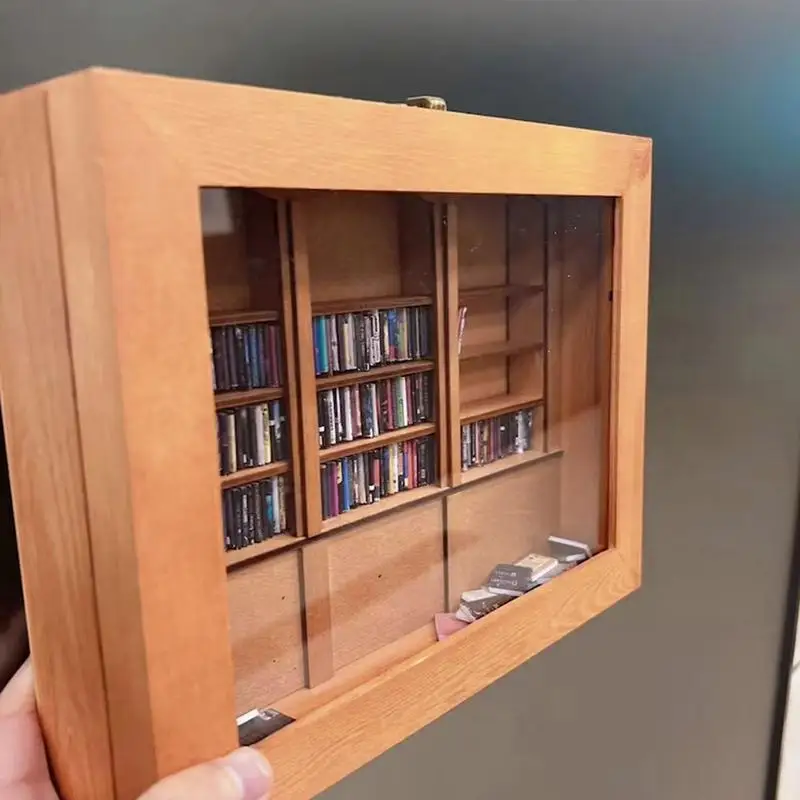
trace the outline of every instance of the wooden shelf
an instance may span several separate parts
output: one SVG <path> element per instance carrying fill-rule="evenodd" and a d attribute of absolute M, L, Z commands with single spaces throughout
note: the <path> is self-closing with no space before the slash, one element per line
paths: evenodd
<path fill-rule="evenodd" d="M 476 287 L 459 291 L 459 303 L 477 300 L 488 299 L 500 299 L 508 297 L 527 296 L 540 293 L 544 291 L 544 286 L 540 285 L 532 285 L 528 286 L 520 285 L 500 285 L 496 286 Z"/>
<path fill-rule="evenodd" d="M 229 475 L 221 476 L 221 489 L 227 489 L 243 485 L 279 475 L 287 473 L 289 468 L 287 461 L 278 461 L 263 466 L 250 468 L 238 471 Z"/>
<path fill-rule="evenodd" d="M 283 713 L 297 719 L 303 717 L 347 692 L 362 686 L 372 679 L 384 673 L 393 666 L 409 658 L 419 655 L 428 648 L 437 645 L 436 631 L 433 622 L 423 626 L 366 656 L 337 670 L 334 677 L 315 687 L 302 689 L 276 702 L 272 705 Z"/>
<path fill-rule="evenodd" d="M 434 485 L 403 491 L 368 505 L 361 506 L 326 520 L 322 521 L 321 533 L 328 533 L 344 526 L 363 521 L 369 518 L 395 509 L 399 507 L 443 494 L 447 490 L 437 485 Z"/>
<path fill-rule="evenodd" d="M 215 395 L 215 408 L 219 410 L 266 402 L 278 399 L 283 396 L 283 387 L 276 387 L 274 388 L 262 388 L 250 390 L 223 393 Z"/>
<path fill-rule="evenodd" d="M 414 360 L 396 363 L 359 372 L 353 371 L 327 376 L 317 377 L 316 382 L 317 391 L 325 390 L 341 386 L 371 382 L 391 377 L 414 374 L 434 370 L 435 362 L 431 360 Z"/>
<path fill-rule="evenodd" d="M 220 312 L 212 313 L 209 318 L 210 326 L 214 327 L 226 325 L 240 325 L 264 322 L 274 322 L 279 320 L 279 314 L 277 311 L 264 310 L 260 311 L 242 311 Z"/>
<path fill-rule="evenodd" d="M 285 534 L 280 534 L 269 538 L 265 541 L 236 550 L 227 551 L 225 554 L 227 568 L 249 561 L 286 548 L 301 544 L 304 540 L 303 538 Z"/>
<path fill-rule="evenodd" d="M 312 303 L 312 312 L 314 316 L 396 308 L 432 305 L 432 296 L 416 295 L 414 296 L 397 296 L 325 301 Z"/>
<path fill-rule="evenodd" d="M 468 403 L 462 404 L 460 411 L 460 421 L 462 425 L 479 420 L 498 416 L 514 412 L 543 403 L 543 398 L 539 395 L 534 396 L 522 394 L 505 394 L 498 395 Z"/>
<path fill-rule="evenodd" d="M 543 347 L 542 343 L 529 343 L 507 342 L 498 342 L 469 346 L 463 348 L 459 356 L 460 361 L 471 360 L 485 357 L 500 356 L 508 356 L 518 354 L 524 352 L 537 350 Z"/>
<path fill-rule="evenodd" d="M 390 431 L 371 438 L 362 438 L 349 442 L 342 443 L 320 450 L 320 462 L 322 463 L 358 453 L 372 450 L 389 445 L 434 434 L 436 430 L 436 423 L 422 423 Z"/>
<path fill-rule="evenodd" d="M 475 481 L 499 474 L 526 464 L 531 464 L 560 455 L 562 451 L 555 451 L 547 453 L 532 450 L 524 453 L 511 455 L 486 465 L 473 467 L 461 473 L 461 486 Z"/>

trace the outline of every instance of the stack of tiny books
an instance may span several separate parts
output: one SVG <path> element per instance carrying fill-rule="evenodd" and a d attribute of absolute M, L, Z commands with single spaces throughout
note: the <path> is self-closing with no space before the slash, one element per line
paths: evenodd
<path fill-rule="evenodd" d="M 574 540 L 553 536 L 548 539 L 550 555 L 532 553 L 512 564 L 497 564 L 481 588 L 463 592 L 458 610 L 453 614 L 441 613 L 436 615 L 434 620 L 438 641 L 442 640 L 507 603 L 543 585 L 564 572 L 591 558 L 592 552 L 590 545 Z"/>

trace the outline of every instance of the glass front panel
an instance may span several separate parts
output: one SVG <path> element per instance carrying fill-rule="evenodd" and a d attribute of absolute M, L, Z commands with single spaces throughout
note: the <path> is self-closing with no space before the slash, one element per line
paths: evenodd
<path fill-rule="evenodd" d="M 206 189 L 201 193 L 214 393 L 217 411 L 222 528 L 228 568 L 231 638 L 236 674 L 237 714 L 269 707 L 296 718 L 472 624 L 489 624 L 493 610 L 530 594 L 605 548 L 609 539 L 608 492 L 613 201 L 605 198 L 446 197 L 391 194 Z M 266 730 L 280 723 L 254 718 Z"/>

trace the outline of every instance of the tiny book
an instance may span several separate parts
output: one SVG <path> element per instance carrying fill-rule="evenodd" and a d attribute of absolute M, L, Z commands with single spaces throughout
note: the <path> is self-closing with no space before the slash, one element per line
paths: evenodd
<path fill-rule="evenodd" d="M 589 545 L 579 541 L 555 536 L 550 536 L 548 540 L 552 556 L 564 563 L 579 563 L 591 557 L 593 552 Z"/>
<path fill-rule="evenodd" d="M 293 718 L 274 709 L 254 709 L 237 718 L 238 733 L 240 747 L 251 746 L 295 721 Z"/>
<path fill-rule="evenodd" d="M 493 570 L 486 582 L 486 589 L 494 594 L 519 597 L 534 587 L 532 577 L 533 573 L 530 567 L 513 564 L 498 564 Z"/>
<path fill-rule="evenodd" d="M 437 639 L 439 642 L 443 641 L 455 633 L 467 627 L 468 623 L 458 618 L 456 614 L 448 613 L 437 613 L 434 617 L 434 623 Z"/>
<path fill-rule="evenodd" d="M 479 619 L 513 599 L 511 596 L 495 594 L 485 589 L 478 589 L 464 592 L 461 597 L 461 602 L 455 617 L 464 622 L 470 623 Z"/>
<path fill-rule="evenodd" d="M 557 558 L 536 553 L 532 553 L 519 561 L 515 562 L 515 566 L 531 569 L 531 588 L 534 588 L 558 570 L 559 563 Z"/>

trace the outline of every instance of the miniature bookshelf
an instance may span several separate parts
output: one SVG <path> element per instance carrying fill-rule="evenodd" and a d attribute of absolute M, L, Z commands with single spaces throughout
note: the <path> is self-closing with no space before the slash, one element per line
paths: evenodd
<path fill-rule="evenodd" d="M 0 365 L 5 433 L 38 702 L 52 771 L 63 799 L 134 800 L 158 778 L 234 749 L 237 713 L 272 705 L 296 720 L 260 743 L 278 774 L 276 798 L 313 797 L 632 593 L 641 583 L 643 468 L 651 145 L 648 139 L 479 116 L 102 70 L 85 71 L 0 97 L 0 272 Z M 496 565 L 545 551 L 551 533 L 582 540 L 598 553 L 587 562 L 437 643 L 432 618 L 455 608 L 461 592 L 479 587 Z M 321 341 L 315 318 L 342 316 L 397 336 L 387 352 L 337 371 L 316 360 Z M 341 429 L 330 425 L 330 408 L 347 410 Z M 469 431 L 470 458 L 462 464 L 462 429 Z M 422 347 L 419 313 L 431 320 Z M 413 358 L 403 341 L 413 323 Z M 460 308 L 466 323 L 459 347 Z"/>
<path fill-rule="evenodd" d="M 608 415 L 608 395 L 598 365 L 609 357 L 610 209 L 608 201 L 491 196 L 454 198 L 447 202 L 401 194 L 325 192 L 298 193 L 289 201 L 263 190 L 227 190 L 231 230 L 226 241 L 209 233 L 204 237 L 210 323 L 279 321 L 286 353 L 286 383 L 279 389 L 230 394 L 227 404 L 275 396 L 290 397 L 289 426 L 293 457 L 243 474 L 291 474 L 295 494 L 293 531 L 228 552 L 230 613 L 238 712 L 269 704 L 285 710 L 308 709 L 392 664 L 403 653 L 433 644 L 432 616 L 457 606 L 461 592 L 478 585 L 495 563 L 513 560 L 544 546 L 548 533 L 568 533 L 602 550 L 607 534 L 599 488 L 605 480 L 602 420 Z M 426 420 L 365 436 L 321 442 L 331 432 L 318 398 L 338 392 L 335 418 L 346 417 L 345 401 L 371 384 L 415 377 L 430 379 L 430 412 Z M 339 498 L 352 486 L 336 465 L 390 446 L 421 442 L 433 443 L 436 463 L 429 482 L 330 514 L 324 512 L 333 468 L 339 479 Z M 345 350 L 343 325 L 350 325 L 349 346 L 368 347 L 354 330 L 365 317 L 383 320 L 402 308 L 430 319 L 428 351 L 405 359 L 334 370 L 331 365 Z M 494 431 L 504 430 L 507 451 L 464 470 L 462 426 L 494 423 Z M 523 442 L 506 432 L 520 413 L 533 422 Z M 594 376 L 587 390 L 573 370 Z M 223 486 L 240 482 L 236 474 L 222 478 Z M 574 338 L 581 355 L 567 349 Z M 393 336 L 380 327 L 380 342 Z M 462 342 L 458 323 L 465 308 Z M 587 298 L 595 305 L 587 318 Z M 495 517 L 506 521 L 498 532 Z M 364 600 L 369 613 L 358 613 Z"/>

